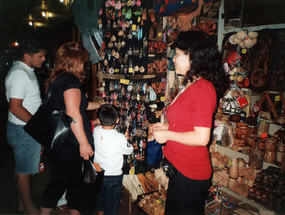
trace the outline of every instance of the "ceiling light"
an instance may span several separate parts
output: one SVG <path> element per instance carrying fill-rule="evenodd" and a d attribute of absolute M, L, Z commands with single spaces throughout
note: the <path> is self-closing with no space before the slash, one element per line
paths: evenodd
<path fill-rule="evenodd" d="M 16 41 L 10 44 L 12 47 L 19 47 L 19 43 Z"/>
<path fill-rule="evenodd" d="M 29 14 L 29 18 L 27 19 L 29 26 L 33 27 L 34 25 L 34 19 L 33 19 L 31 14 Z"/>

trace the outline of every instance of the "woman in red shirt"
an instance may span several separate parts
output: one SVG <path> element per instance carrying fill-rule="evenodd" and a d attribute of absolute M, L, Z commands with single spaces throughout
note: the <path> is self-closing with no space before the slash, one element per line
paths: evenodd
<path fill-rule="evenodd" d="M 173 60 L 175 64 L 175 70 L 177 74 L 185 77 L 184 82 L 184 87 L 167 109 L 167 115 L 168 123 L 156 123 L 152 128 L 153 135 L 157 142 L 166 144 L 163 150 L 165 156 L 177 173 L 170 177 L 166 203 L 165 214 L 204 214 L 205 200 L 207 196 L 207 191 L 211 183 L 212 169 L 209 152 L 207 146 L 210 140 L 213 115 L 216 109 L 217 103 L 217 99 L 223 96 L 228 87 L 229 79 L 225 72 L 222 62 L 222 58 L 216 44 L 210 36 L 203 32 L 197 31 L 189 31 L 187 32 L 181 32 L 175 41 L 175 47 L 176 54 Z"/>

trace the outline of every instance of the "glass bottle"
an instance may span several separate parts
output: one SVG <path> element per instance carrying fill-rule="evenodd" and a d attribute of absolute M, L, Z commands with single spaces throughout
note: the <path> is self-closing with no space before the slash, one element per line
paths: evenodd
<path fill-rule="evenodd" d="M 250 149 L 249 154 L 249 167 L 251 167 L 257 170 L 258 170 L 262 169 L 263 165 L 263 153 L 261 149 L 259 147 L 259 140 L 256 140 L 255 143 L 255 145 L 253 149 Z"/>

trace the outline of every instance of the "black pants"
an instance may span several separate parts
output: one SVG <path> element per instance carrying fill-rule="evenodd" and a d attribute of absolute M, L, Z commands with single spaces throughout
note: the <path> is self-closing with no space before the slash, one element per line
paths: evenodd
<path fill-rule="evenodd" d="M 184 176 L 178 171 L 175 177 L 169 179 L 169 184 L 167 192 L 166 206 L 165 211 L 165 215 L 203 215 L 204 213 L 205 202 L 207 195 L 208 188 L 210 187 L 211 179 L 203 180 L 193 180 Z"/>
<path fill-rule="evenodd" d="M 78 146 L 73 146 L 68 149 L 64 149 L 60 152 L 56 152 L 48 151 L 48 157 L 50 168 L 50 174 L 51 172 L 50 180 L 43 193 L 41 206 L 47 208 L 55 208 L 59 199 L 61 198 L 65 191 L 66 191 L 67 206 L 71 209 L 79 209 L 80 191 L 80 187 L 82 183 L 84 175 L 82 171 L 83 160 L 80 156 Z"/>

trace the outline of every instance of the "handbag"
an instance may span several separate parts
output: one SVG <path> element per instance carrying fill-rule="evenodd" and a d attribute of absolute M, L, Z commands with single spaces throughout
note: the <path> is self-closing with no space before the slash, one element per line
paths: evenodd
<path fill-rule="evenodd" d="M 47 149 L 60 150 L 68 135 L 71 129 L 69 124 L 72 122 L 72 118 L 65 114 L 65 110 L 54 110 L 47 107 L 48 102 L 53 92 L 53 90 L 56 80 L 49 89 L 47 95 L 45 99 L 36 112 L 26 124 L 23 129 L 40 144 Z"/>
<path fill-rule="evenodd" d="M 84 161 L 82 168 L 83 170 L 84 176 L 83 181 L 80 187 L 80 192 L 79 211 L 83 214 L 88 214 L 94 212 L 96 205 L 97 198 L 102 186 L 104 175 L 104 171 L 102 168 L 101 171 L 97 171 L 91 161 L 90 160 L 88 161 Z"/>

